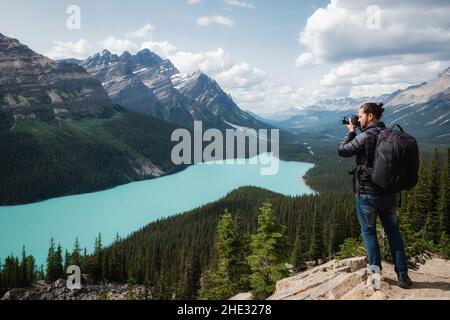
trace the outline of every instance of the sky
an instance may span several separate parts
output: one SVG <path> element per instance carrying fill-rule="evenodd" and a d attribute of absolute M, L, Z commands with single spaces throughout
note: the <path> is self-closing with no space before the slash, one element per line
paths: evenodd
<path fill-rule="evenodd" d="M 395 91 L 431 79 L 450 65 L 450 0 L 406 1 L 370 0 L 281 0 L 130 0 L 126 1 L 112 0 L 43 0 L 39 1 L 19 0 L 2 0 L 0 4 L 0 33 L 16 38 L 37 52 L 55 59 L 72 57 L 82 59 L 106 49 L 119 54 L 126 50 L 135 53 L 145 47 L 172 61 L 181 72 L 189 73 L 199 69 L 213 78 L 229 93 L 241 108 L 263 115 L 280 113 L 290 108 L 306 107 L 323 98 L 344 97 L 371 97 Z"/>

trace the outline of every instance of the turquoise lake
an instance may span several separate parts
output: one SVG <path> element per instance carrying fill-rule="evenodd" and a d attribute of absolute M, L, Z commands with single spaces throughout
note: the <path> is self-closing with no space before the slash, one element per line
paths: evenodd
<path fill-rule="evenodd" d="M 2 260 L 12 253 L 18 256 L 25 244 L 27 253 L 34 255 L 38 264 L 44 265 L 51 237 L 65 249 L 72 250 L 74 239 L 78 237 L 82 247 L 92 248 L 96 236 L 101 232 L 104 246 L 111 243 L 118 232 L 120 236 L 125 236 L 158 219 L 181 213 L 220 199 L 232 191 L 243 186 L 257 186 L 289 196 L 315 193 L 301 179 L 315 165 L 307 163 L 279 161 L 279 169 L 277 175 L 265 176 L 260 174 L 261 168 L 266 166 L 258 164 L 236 164 L 231 160 L 224 164 L 204 163 L 191 166 L 185 170 L 176 174 L 155 179 L 123 185 L 104 191 L 86 194 L 56 198 L 41 202 L 25 205 L 5 207 L 0 207 L 0 256 Z M 272 157 L 269 153 L 266 157 Z"/>

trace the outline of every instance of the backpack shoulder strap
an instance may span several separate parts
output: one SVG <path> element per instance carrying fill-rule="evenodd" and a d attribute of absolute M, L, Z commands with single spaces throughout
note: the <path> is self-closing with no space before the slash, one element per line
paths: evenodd
<path fill-rule="evenodd" d="M 396 124 L 390 129 L 393 130 L 397 127 L 399 128 L 402 133 L 404 133 L 405 132 L 402 127 L 398 124 Z"/>
<path fill-rule="evenodd" d="M 378 135 L 380 134 L 381 128 L 376 127 L 370 129 L 366 131 L 367 133 L 367 137 L 365 145 L 365 152 L 366 160 L 365 165 L 366 169 L 370 172 L 373 165 L 375 154 L 375 150 L 377 145 Z"/>

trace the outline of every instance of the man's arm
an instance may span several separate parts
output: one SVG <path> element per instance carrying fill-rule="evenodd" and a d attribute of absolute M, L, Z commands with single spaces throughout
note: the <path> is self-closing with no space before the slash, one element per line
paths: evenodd
<path fill-rule="evenodd" d="M 338 152 L 339 156 L 344 157 L 351 157 L 357 154 L 364 146 L 364 142 L 366 134 L 364 133 L 361 134 L 357 136 L 355 131 L 351 131 L 346 134 L 346 135 L 340 144 L 338 148 Z"/>

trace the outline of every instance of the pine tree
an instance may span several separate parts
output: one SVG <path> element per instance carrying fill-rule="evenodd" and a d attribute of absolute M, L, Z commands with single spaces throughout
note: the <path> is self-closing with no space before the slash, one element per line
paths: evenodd
<path fill-rule="evenodd" d="M 124 265 L 123 256 L 123 245 L 121 242 L 121 238 L 117 232 L 116 237 L 114 244 L 114 248 L 111 253 L 109 264 L 109 268 L 110 278 L 113 281 L 119 282 L 124 281 L 123 270 L 123 263 Z M 146 277 L 146 281 L 148 284 L 151 280 L 147 272 Z M 145 269 L 148 270 L 148 268 Z"/>
<path fill-rule="evenodd" d="M 324 255 L 323 236 L 323 227 L 321 217 L 318 212 L 317 208 L 315 208 L 314 213 L 314 220 L 311 233 L 310 245 L 309 249 L 308 254 L 309 259 L 314 260 L 318 265 L 319 259 L 323 259 Z"/>
<path fill-rule="evenodd" d="M 237 233 L 238 234 L 237 238 L 234 262 L 231 267 L 231 277 L 232 281 L 235 286 L 235 292 L 247 292 L 251 290 L 250 280 L 251 270 L 250 266 L 248 263 L 247 258 L 251 253 L 251 236 L 249 232 L 245 230 L 245 225 L 243 219 L 241 210 L 237 210 L 235 217 L 235 222 Z"/>
<path fill-rule="evenodd" d="M 430 200 L 431 196 L 430 192 L 428 174 L 423 159 L 423 155 L 421 155 L 420 158 L 419 175 L 419 179 L 417 184 L 413 191 L 413 197 L 411 207 L 411 225 L 415 227 L 415 231 L 419 231 L 424 228 L 428 219 L 430 204 Z"/>
<path fill-rule="evenodd" d="M 44 280 L 46 279 L 45 274 L 44 267 L 45 266 L 41 265 L 38 270 L 36 276 L 36 280 Z"/>
<path fill-rule="evenodd" d="M 61 278 L 65 277 L 63 266 L 62 249 L 60 243 L 55 250 L 55 243 L 53 238 L 51 238 L 50 243 L 50 247 L 48 253 L 47 259 L 46 280 L 49 283 L 53 282 Z"/>
<path fill-rule="evenodd" d="M 217 229 L 217 234 L 215 242 L 216 258 L 216 264 L 213 269 L 204 278 L 201 293 L 201 298 L 211 300 L 221 300 L 230 298 L 236 291 L 236 285 L 233 281 L 233 277 L 237 261 L 239 258 L 238 254 L 240 245 L 238 235 L 237 228 L 233 217 L 229 211 L 225 209 L 224 214 L 220 217 Z"/>
<path fill-rule="evenodd" d="M 296 272 L 300 272 L 306 270 L 307 255 L 308 247 L 308 243 L 306 237 L 306 231 L 302 220 L 297 226 L 296 234 L 296 238 L 293 250 L 291 256 L 291 262 Z"/>
<path fill-rule="evenodd" d="M 71 265 L 75 265 L 81 267 L 81 251 L 80 244 L 78 238 L 76 238 L 75 241 L 73 250 L 70 256 L 70 263 Z"/>
<path fill-rule="evenodd" d="M 266 201 L 260 209 L 260 213 L 258 217 L 258 229 L 256 234 L 252 236 L 252 254 L 248 259 L 252 271 L 251 280 L 253 296 L 257 299 L 264 299 L 274 292 L 276 281 L 280 280 L 288 275 L 286 264 L 287 260 L 287 240 L 284 234 L 286 228 L 278 223 L 273 212 L 271 203 Z"/>
<path fill-rule="evenodd" d="M 2 282 L 3 288 L 7 290 L 10 289 L 20 287 L 20 270 L 19 263 L 18 259 L 13 257 L 14 256 L 9 256 L 5 259 L 4 266 L 2 272 Z"/>
<path fill-rule="evenodd" d="M 189 254 L 186 259 L 185 264 L 185 269 L 183 274 L 182 285 L 180 290 L 179 299 L 188 300 L 193 300 L 197 298 L 200 287 L 201 269 L 197 248 L 194 246 Z"/>
<path fill-rule="evenodd" d="M 83 249 L 83 253 L 80 260 L 80 265 L 82 271 L 83 269 L 83 272 L 87 272 L 88 270 L 88 258 L 87 249 L 85 246 Z"/>
<path fill-rule="evenodd" d="M 21 272 L 20 277 L 20 284 L 22 287 L 26 287 L 29 283 L 29 281 L 28 276 L 29 278 L 27 259 L 25 248 L 25 247 L 23 244 L 22 251 L 22 255 L 20 267 Z"/>
<path fill-rule="evenodd" d="M 56 253 L 54 240 L 52 237 L 50 241 L 50 246 L 48 251 L 46 273 L 46 281 L 49 283 L 54 281 L 57 279 L 55 267 L 55 257 Z"/>
<path fill-rule="evenodd" d="M 401 213 L 398 215 L 401 233 L 404 240 L 405 246 L 405 256 L 406 256 L 409 269 L 416 270 L 429 259 L 431 258 L 431 254 L 433 249 L 433 245 L 426 235 L 424 227 L 423 229 L 417 231 L 417 228 L 410 219 L 409 212 L 407 214 Z M 406 210 L 410 210 L 411 206 Z M 414 195 L 410 195 L 411 197 Z"/>
<path fill-rule="evenodd" d="M 99 233 L 97 238 L 95 240 L 93 259 L 93 264 L 91 267 L 92 271 L 91 271 L 93 278 L 95 281 L 99 281 L 103 280 L 103 249 L 101 233 Z"/>
<path fill-rule="evenodd" d="M 441 177 L 440 186 L 440 194 L 439 201 L 437 207 L 437 214 L 439 221 L 439 229 L 441 233 L 444 232 L 450 236 L 450 147 L 447 151 L 447 157 Z"/>
<path fill-rule="evenodd" d="M 34 282 L 37 278 L 35 262 L 35 258 L 31 255 L 29 256 L 28 256 L 26 260 L 27 266 L 28 275 L 27 276 L 27 285 L 29 285 Z"/>
<path fill-rule="evenodd" d="M 430 201 L 430 207 L 429 209 L 431 212 L 436 211 L 440 193 L 440 184 L 441 168 L 442 164 L 440 158 L 440 154 L 437 148 L 433 152 L 431 163 L 429 177 L 429 185 L 431 198 Z"/>
<path fill-rule="evenodd" d="M 344 241 L 344 243 L 340 246 L 340 250 L 335 257 L 339 260 L 347 259 L 348 258 L 365 256 L 368 254 L 367 253 L 365 249 L 364 242 L 360 239 L 349 238 Z"/>
<path fill-rule="evenodd" d="M 71 259 L 68 251 L 66 248 L 64 256 L 64 265 L 63 269 L 65 272 L 69 269 L 68 268 L 71 264 Z"/>
<path fill-rule="evenodd" d="M 63 259 L 62 248 L 60 244 L 58 244 L 58 245 L 55 256 L 55 262 L 54 260 L 55 266 L 55 273 L 56 279 L 54 280 L 57 280 L 61 278 L 64 278 L 65 276 L 63 265 Z"/>
<path fill-rule="evenodd" d="M 442 232 L 439 245 L 439 252 L 441 256 L 445 259 L 450 259 L 450 239 L 449 235 L 445 232 Z"/>
<path fill-rule="evenodd" d="M 438 244 L 440 238 L 441 232 L 441 218 L 440 213 L 438 209 L 438 205 L 440 201 L 441 195 L 440 184 L 441 186 L 441 166 L 440 155 L 438 149 L 435 149 L 433 153 L 430 169 L 429 178 L 429 190 L 430 198 L 429 203 L 428 214 L 425 227 L 427 237 L 431 240 L 436 244 Z"/>

